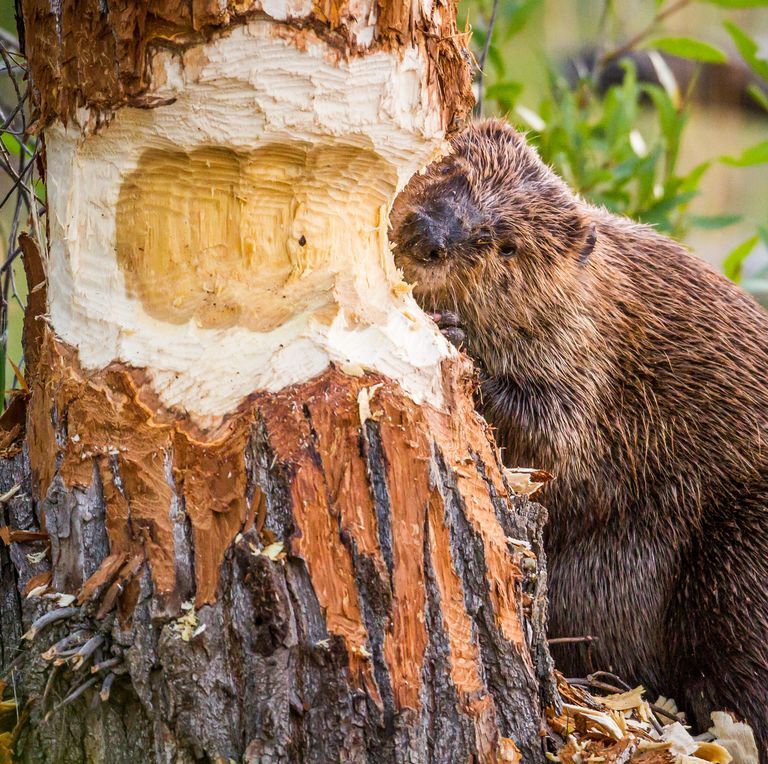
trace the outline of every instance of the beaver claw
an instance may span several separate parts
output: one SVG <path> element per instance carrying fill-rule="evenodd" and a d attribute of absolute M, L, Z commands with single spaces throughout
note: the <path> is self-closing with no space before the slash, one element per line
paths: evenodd
<path fill-rule="evenodd" d="M 435 321 L 445 338 L 458 349 L 462 348 L 466 341 L 466 334 L 461 325 L 461 319 L 457 314 L 450 312 L 444 312 L 440 313 L 432 313 L 428 315 Z"/>

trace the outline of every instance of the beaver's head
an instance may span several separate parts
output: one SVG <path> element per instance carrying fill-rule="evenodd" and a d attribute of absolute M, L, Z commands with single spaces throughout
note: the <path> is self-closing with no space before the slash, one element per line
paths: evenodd
<path fill-rule="evenodd" d="M 491 302 L 509 302 L 524 311 L 527 295 L 562 266 L 571 271 L 573 265 L 586 261 L 596 238 L 585 208 L 563 182 L 542 161 L 521 135 L 502 120 L 488 120 L 472 125 L 452 141 L 452 152 L 412 178 L 393 205 L 391 231 L 396 263 L 403 270 L 406 280 L 415 284 L 414 295 L 426 310 L 453 310 L 469 322 L 474 312 L 492 309 Z"/>

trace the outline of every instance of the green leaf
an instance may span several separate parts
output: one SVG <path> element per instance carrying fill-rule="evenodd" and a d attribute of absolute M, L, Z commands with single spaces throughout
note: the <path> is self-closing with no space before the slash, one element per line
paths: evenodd
<path fill-rule="evenodd" d="M 743 219 L 743 216 L 735 214 L 719 214 L 721 215 L 698 216 L 692 216 L 691 220 L 691 224 L 699 229 L 714 230 L 724 228 L 739 222 Z"/>
<path fill-rule="evenodd" d="M 525 27 L 533 13 L 543 4 L 543 0 L 516 0 L 511 2 L 507 0 L 507 2 L 501 3 L 500 14 L 504 23 L 500 25 L 500 32 L 503 36 L 503 40 L 508 41 Z"/>
<path fill-rule="evenodd" d="M 726 156 L 720 157 L 720 161 L 726 164 L 739 167 L 750 166 L 768 163 L 768 140 L 767 140 L 750 147 L 743 151 L 739 157 Z"/>
<path fill-rule="evenodd" d="M 675 56 L 693 60 L 711 63 L 726 63 L 727 55 L 719 48 L 699 40 L 685 37 L 660 37 L 648 42 L 647 47 L 665 52 Z"/>
<path fill-rule="evenodd" d="M 768 94 L 761 88 L 755 84 L 751 84 L 747 86 L 747 91 L 751 98 L 767 112 L 768 112 Z"/>
<path fill-rule="evenodd" d="M 690 191 L 698 188 L 704 175 L 712 165 L 711 161 L 704 161 L 695 167 L 685 176 L 681 178 L 680 186 L 681 190 Z"/>
<path fill-rule="evenodd" d="M 672 211 L 677 207 L 685 205 L 698 195 L 698 191 L 691 191 L 668 196 L 663 196 L 658 202 L 643 213 L 642 218 L 645 222 L 654 222 L 658 217 L 666 214 Z"/>
<path fill-rule="evenodd" d="M 768 81 L 768 61 L 758 56 L 759 47 L 756 41 L 740 28 L 731 22 L 726 21 L 724 25 L 745 62 L 753 71 L 764 79 Z"/>
<path fill-rule="evenodd" d="M 21 145 L 15 136 L 8 132 L 4 132 L 0 135 L 0 139 L 8 151 L 15 156 L 19 156 L 21 149 Z"/>
<path fill-rule="evenodd" d="M 485 92 L 486 99 L 498 101 L 503 106 L 504 110 L 508 110 L 513 107 L 523 88 L 522 83 L 511 81 L 507 81 L 494 84 L 488 87 Z"/>
<path fill-rule="evenodd" d="M 34 192 L 39 201 L 46 204 L 46 186 L 42 180 L 39 179 L 34 182 L 33 186 Z"/>
<path fill-rule="evenodd" d="M 722 266 L 723 272 L 726 277 L 737 283 L 741 280 L 743 263 L 747 257 L 752 252 L 760 237 L 756 235 L 751 237 L 739 245 L 730 252 L 723 261 Z"/>

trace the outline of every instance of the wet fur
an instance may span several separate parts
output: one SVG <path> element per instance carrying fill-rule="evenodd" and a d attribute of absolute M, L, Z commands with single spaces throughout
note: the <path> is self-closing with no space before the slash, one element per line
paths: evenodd
<path fill-rule="evenodd" d="M 768 457 L 768 315 L 745 294 L 672 239 L 585 203 L 543 164 L 521 136 L 503 122 L 489 121 L 473 126 L 454 141 L 454 153 L 414 178 L 396 201 L 391 221 L 396 258 L 425 310 L 457 312 L 467 335 L 466 348 L 484 374 L 478 405 L 495 428 L 507 464 L 545 468 L 557 475 L 542 497 L 551 512 L 546 545 L 550 569 L 550 636 L 594 635 L 593 665 L 679 699 L 705 730 L 711 709 L 730 709 L 753 725 L 764 764 L 768 764 Z M 570 675 L 583 675 L 591 669 L 581 646 L 558 648 L 555 660 Z"/>

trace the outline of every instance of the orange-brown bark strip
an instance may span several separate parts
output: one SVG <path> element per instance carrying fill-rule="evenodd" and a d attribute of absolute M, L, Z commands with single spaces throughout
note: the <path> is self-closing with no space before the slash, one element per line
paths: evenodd
<path fill-rule="evenodd" d="M 36 369 L 44 324 L 41 319 L 47 309 L 47 286 L 44 267 L 38 245 L 28 234 L 22 233 L 19 237 L 19 243 L 22 250 L 22 257 L 28 288 L 28 294 L 23 326 L 23 346 L 25 350 L 24 374 L 26 379 L 32 379 Z M 29 395 L 26 390 L 20 389 L 13 392 L 11 401 L 0 417 L 0 456 L 7 459 L 20 451 L 22 447 Z"/>
<path fill-rule="evenodd" d="M 400 706 L 418 707 L 421 687 L 421 671 L 428 638 L 423 617 L 425 605 L 424 524 L 431 492 L 429 475 L 430 445 L 420 410 L 410 400 L 405 404 L 392 395 L 389 387 L 377 390 L 371 410 L 378 417 L 384 453 L 388 455 L 386 466 L 387 484 L 390 498 L 394 569 L 393 574 L 394 601 L 392 631 L 386 635 L 384 651 L 396 679 L 393 683 L 396 698 Z"/>
<path fill-rule="evenodd" d="M 506 494 L 498 460 L 490 448 L 487 431 L 483 428 L 472 427 L 474 410 L 463 378 L 447 366 L 445 377 L 449 382 L 451 416 L 429 410 L 429 428 L 442 448 L 443 455 L 456 478 L 456 482 L 464 501 L 467 520 L 483 540 L 487 568 L 489 591 L 496 619 L 506 639 L 518 645 L 521 654 L 526 655 L 519 606 L 519 589 L 522 576 L 517 557 L 512 551 L 490 501 L 488 488 L 484 480 L 480 479 L 475 459 L 476 455 L 482 456 L 486 477 L 501 497 Z"/>
<path fill-rule="evenodd" d="M 47 311 L 47 280 L 40 250 L 36 241 L 26 233 L 22 233 L 19 237 L 19 242 L 22 252 L 22 261 L 24 266 L 28 289 L 27 306 L 25 312 L 23 328 L 23 346 L 25 350 L 25 368 L 27 376 L 33 375 L 35 371 L 44 327 L 44 323 L 41 319 Z"/>
<path fill-rule="evenodd" d="M 82 604 L 101 595 L 110 585 L 124 564 L 126 557 L 124 553 L 113 553 L 103 560 L 100 566 L 87 580 L 82 587 L 77 598 L 77 603 Z"/>
<path fill-rule="evenodd" d="M 262 412 L 276 460 L 291 471 L 291 499 L 296 533 L 290 543 L 291 553 L 305 560 L 318 601 L 325 613 L 327 631 L 344 638 L 349 650 L 352 675 L 365 680 L 370 670 L 365 659 L 367 635 L 363 622 L 350 554 L 340 538 L 338 519 L 331 512 L 322 468 L 313 455 L 310 425 L 303 412 L 303 405 L 311 406 L 313 401 L 323 396 L 316 380 L 303 387 L 301 394 L 277 394 L 264 402 Z"/>
<path fill-rule="evenodd" d="M 25 597 L 36 588 L 50 585 L 52 577 L 50 570 L 35 575 L 31 578 L 29 580 L 21 591 L 22 596 Z"/>
<path fill-rule="evenodd" d="M 149 89 L 151 50 L 161 47 L 185 48 L 218 32 L 256 17 L 267 17 L 260 0 L 112 0 L 104 13 L 102 0 L 62 0 L 59 11 L 47 0 L 22 0 L 25 47 L 35 85 L 38 123 L 41 127 L 56 119 L 66 123 L 81 106 L 105 116 L 125 105 L 152 106 L 152 101 L 145 98 Z M 439 88 L 446 126 L 453 130 L 469 115 L 473 100 L 465 41 L 456 28 L 456 0 L 425 5 L 403 0 L 380 0 L 377 10 L 378 20 L 372 48 L 359 49 L 351 33 L 355 13 L 346 0 L 317 0 L 308 16 L 276 24 L 276 32 L 287 38 L 298 33 L 299 45 L 308 31 L 322 38 L 341 56 L 348 57 L 378 50 L 401 50 L 410 45 L 421 47 L 428 66 L 428 79 Z"/>
<path fill-rule="evenodd" d="M 147 391 L 145 373 L 116 365 L 95 373 L 80 370 L 75 353 L 45 330 L 30 404 L 30 460 L 43 494 L 56 475 L 66 487 L 89 487 L 97 466 L 104 498 L 110 555 L 79 591 L 80 601 L 97 601 L 100 615 L 117 606 L 124 619 L 138 595 L 137 573 L 147 564 L 156 592 L 170 612 L 181 605 L 177 591 L 175 542 L 170 512 L 174 497 L 183 502 L 191 528 L 197 605 L 214 602 L 223 558 L 237 534 L 264 523 L 265 500 L 257 487 L 249 485 L 247 455 L 254 431 L 263 431 L 272 452 L 270 468 L 285 477 L 295 533 L 282 540 L 287 553 L 304 560 L 329 632 L 342 638 L 347 646 L 351 676 L 380 702 L 369 653 L 371 642 L 362 611 L 356 554 L 370 560 L 382 581 L 392 581 L 391 613 L 383 635 L 383 655 L 397 708 L 419 708 L 428 635 L 425 626 L 425 548 L 439 592 L 443 623 L 450 652 L 449 673 L 465 712 L 474 719 L 479 739 L 486 735 L 494 709 L 482 678 L 478 645 L 473 641 L 471 616 L 466 612 L 462 582 L 454 567 L 443 495 L 433 486 L 434 449 L 438 449 L 455 476 L 468 522 L 484 543 L 490 602 L 504 637 L 525 652 L 518 614 L 519 569 L 495 514 L 486 478 L 503 492 L 503 481 L 488 446 L 487 436 L 470 403 L 458 403 L 466 392 L 463 366 L 453 363 L 444 368 L 454 415 L 414 404 L 394 383 L 373 375 L 356 378 L 332 369 L 310 382 L 272 394 L 255 394 L 213 432 L 201 432 L 184 416 L 160 408 Z M 374 389 L 369 406 L 380 436 L 390 510 L 393 566 L 390 579 L 382 554 L 358 400 L 362 388 Z M 482 452 L 488 457 L 484 476 L 476 469 L 473 456 Z"/>
<path fill-rule="evenodd" d="M 246 498 L 246 474 L 245 455 L 248 432 L 242 421 L 234 421 L 215 440 L 206 442 L 192 441 L 186 433 L 177 432 L 174 439 L 174 472 L 177 483 L 184 496 L 186 512 L 192 524 L 197 591 L 196 600 L 199 605 L 214 601 L 218 581 L 218 572 L 224 553 L 234 537 L 252 517 Z"/>
<path fill-rule="evenodd" d="M 484 688 L 479 673 L 480 660 L 478 647 L 472 632 L 472 623 L 466 612 L 461 581 L 453 566 L 450 554 L 445 554 L 451 547 L 448 529 L 445 522 L 445 510 L 442 498 L 437 490 L 432 490 L 429 501 L 429 522 L 431 559 L 440 592 L 442 616 L 452 656 L 451 667 L 451 678 L 464 702 L 470 702 L 475 695 Z"/>
<path fill-rule="evenodd" d="M 466 610 L 462 582 L 453 565 L 449 530 L 445 520 L 445 508 L 443 498 L 437 490 L 433 489 L 430 494 L 428 517 L 431 561 L 440 594 L 441 614 L 451 654 L 450 671 L 451 679 L 457 690 L 462 707 L 473 722 L 475 734 L 475 744 L 482 761 L 493 759 L 497 746 L 495 705 L 480 676 L 481 656 L 472 628 L 472 622 Z"/>
<path fill-rule="evenodd" d="M 317 438 L 317 450 L 321 459 L 327 482 L 332 511 L 338 516 L 342 531 L 351 534 L 358 551 L 373 558 L 378 568 L 383 572 L 384 563 L 379 547 L 377 523 L 367 473 L 367 469 L 360 442 L 360 418 L 356 387 L 348 385 L 345 377 L 336 377 L 330 381 L 327 397 L 335 403 L 330 407 L 322 399 L 308 403 L 312 426 Z"/>

